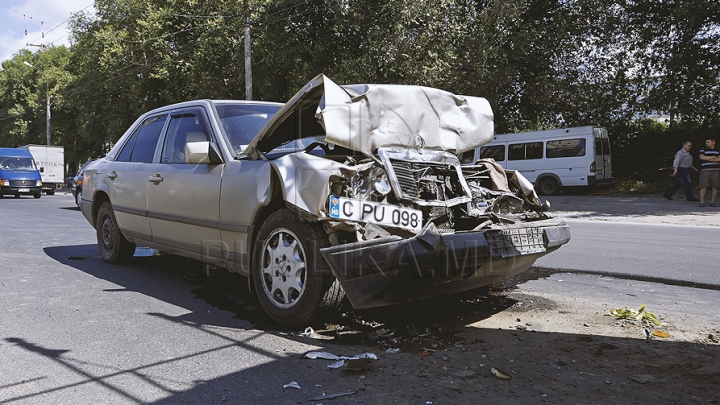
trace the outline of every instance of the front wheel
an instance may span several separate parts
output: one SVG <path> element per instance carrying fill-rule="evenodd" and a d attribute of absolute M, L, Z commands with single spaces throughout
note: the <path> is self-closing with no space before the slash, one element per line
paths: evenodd
<path fill-rule="evenodd" d="M 110 263 L 120 263 L 129 260 L 133 255 L 136 245 L 128 241 L 121 232 L 119 228 L 110 202 L 103 203 L 98 211 L 96 223 L 96 234 L 100 252 L 104 260 Z"/>
<path fill-rule="evenodd" d="M 37 199 L 37 198 L 41 198 L 41 193 L 35 193 L 37 194 L 33 194 L 33 197 Z"/>
<path fill-rule="evenodd" d="M 271 215 L 260 228 L 254 250 L 252 276 L 255 289 L 261 305 L 271 318 L 278 323 L 291 326 L 306 325 L 321 307 L 337 307 L 341 303 L 344 293 L 337 283 L 333 283 L 335 279 L 319 250 L 330 245 L 327 236 L 319 225 L 300 222 L 290 210 L 281 210 Z"/>

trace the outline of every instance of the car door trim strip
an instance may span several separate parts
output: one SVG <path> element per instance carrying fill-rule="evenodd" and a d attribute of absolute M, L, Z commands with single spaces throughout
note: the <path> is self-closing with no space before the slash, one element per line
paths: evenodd
<path fill-rule="evenodd" d="M 249 229 L 249 224 L 236 222 L 220 222 L 209 220 L 200 219 L 179 215 L 167 214 L 147 211 L 124 207 L 122 206 L 113 206 L 114 210 L 129 214 L 147 217 L 151 219 L 156 219 L 163 220 L 197 226 L 207 227 L 213 229 L 218 229 L 222 231 L 245 232 Z"/>

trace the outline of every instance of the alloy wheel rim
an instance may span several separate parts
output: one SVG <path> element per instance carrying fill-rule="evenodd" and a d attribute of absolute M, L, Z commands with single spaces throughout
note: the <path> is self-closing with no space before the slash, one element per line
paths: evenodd
<path fill-rule="evenodd" d="M 289 309 L 298 304 L 306 291 L 307 283 L 307 266 L 305 250 L 301 242 L 293 232 L 281 227 L 270 234 L 263 244 L 261 266 L 262 272 L 261 277 L 263 289 L 265 294 L 273 305 L 281 309 Z"/>

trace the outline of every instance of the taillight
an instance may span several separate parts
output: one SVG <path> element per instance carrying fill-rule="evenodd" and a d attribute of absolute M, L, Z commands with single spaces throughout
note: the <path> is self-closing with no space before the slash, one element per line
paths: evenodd
<path fill-rule="evenodd" d="M 596 172 L 596 163 L 597 162 L 593 161 L 590 166 L 590 172 Z"/>

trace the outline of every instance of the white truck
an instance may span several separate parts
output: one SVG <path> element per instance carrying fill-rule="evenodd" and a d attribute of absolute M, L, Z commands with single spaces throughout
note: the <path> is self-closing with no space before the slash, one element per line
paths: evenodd
<path fill-rule="evenodd" d="M 27 149 L 32 155 L 40 172 L 42 181 L 42 190 L 48 195 L 53 195 L 56 189 L 63 187 L 64 181 L 64 147 L 60 146 L 36 145 L 26 145 L 19 148 L 22 149 Z"/>
<path fill-rule="evenodd" d="M 492 141 L 474 150 L 463 153 L 460 157 L 463 164 L 471 164 L 479 159 L 492 158 L 504 168 L 521 172 L 529 181 L 533 182 L 538 192 L 545 195 L 559 194 L 564 187 L 575 186 L 591 187 L 612 182 L 612 173 L 609 137 L 607 129 L 593 126 L 578 127 L 508 134 L 496 134 Z"/>

